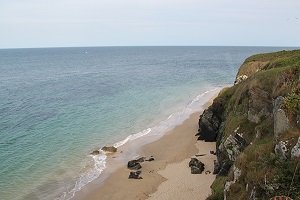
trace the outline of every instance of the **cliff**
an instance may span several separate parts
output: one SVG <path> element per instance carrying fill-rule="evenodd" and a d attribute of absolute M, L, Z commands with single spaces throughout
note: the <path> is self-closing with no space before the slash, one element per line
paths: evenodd
<path fill-rule="evenodd" d="M 273 53 L 254 55 L 245 60 L 238 72 L 234 86 L 223 90 L 208 109 L 204 111 L 199 120 L 199 130 L 197 134 L 199 140 L 216 141 L 217 155 L 214 172 L 217 176 L 212 186 L 212 195 L 207 199 L 269 199 L 276 196 L 288 196 L 293 199 L 300 199 L 300 50 L 284 51 Z"/>

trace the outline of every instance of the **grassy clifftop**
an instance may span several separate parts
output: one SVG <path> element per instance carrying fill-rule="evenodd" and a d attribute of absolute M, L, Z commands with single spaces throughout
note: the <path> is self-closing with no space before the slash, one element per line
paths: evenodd
<path fill-rule="evenodd" d="M 285 195 L 295 199 L 300 199 L 300 78 L 300 50 L 284 51 L 274 53 L 254 55 L 245 60 L 237 75 L 235 85 L 222 91 L 211 106 L 200 116 L 199 125 L 199 139 L 210 140 L 212 135 L 217 144 L 217 159 L 214 173 L 218 174 L 212 187 L 213 193 L 209 199 L 269 199 L 275 196 Z"/>

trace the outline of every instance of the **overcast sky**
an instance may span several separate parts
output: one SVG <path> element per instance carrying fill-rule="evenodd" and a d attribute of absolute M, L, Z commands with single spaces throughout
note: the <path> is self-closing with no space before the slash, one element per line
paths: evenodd
<path fill-rule="evenodd" d="M 208 46 L 212 45 L 249 46 L 300 46 L 300 0 L 46 0 L 0 0 L 0 48 L 31 47 L 82 46 L 127 46 L 150 45 L 195 45 Z"/>

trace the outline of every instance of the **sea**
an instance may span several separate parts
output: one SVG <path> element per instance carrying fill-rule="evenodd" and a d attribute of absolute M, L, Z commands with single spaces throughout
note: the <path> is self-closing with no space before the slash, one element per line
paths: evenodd
<path fill-rule="evenodd" d="M 59 48 L 5 49 L 0 49 L 0 200 L 34 200 L 38 199 L 49 200 L 63 200 L 72 199 L 76 193 L 96 179 L 101 177 L 109 167 L 107 163 L 107 155 L 101 151 L 99 155 L 93 156 L 89 154 L 94 150 L 107 145 L 122 146 L 128 142 L 147 135 L 162 135 L 169 129 L 179 124 L 192 113 L 199 110 L 213 93 L 223 87 L 233 84 L 238 68 L 248 56 L 258 53 L 292 49 L 285 47 L 172 47 L 93 47 Z"/>

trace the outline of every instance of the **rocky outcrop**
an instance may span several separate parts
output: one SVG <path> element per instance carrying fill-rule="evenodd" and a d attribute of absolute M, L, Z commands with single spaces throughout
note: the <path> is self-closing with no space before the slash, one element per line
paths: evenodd
<path fill-rule="evenodd" d="M 226 151 L 229 159 L 231 161 L 235 161 L 238 155 L 243 151 L 246 146 L 246 142 L 244 138 L 243 139 L 242 134 L 236 133 L 233 135 L 229 135 L 226 139 L 225 141 L 220 144 L 219 149 L 221 151 Z"/>
<path fill-rule="evenodd" d="M 205 168 L 203 163 L 196 158 L 191 158 L 190 163 L 189 161 L 189 166 L 191 169 L 191 174 L 200 174 L 204 171 L 204 167 Z"/>
<path fill-rule="evenodd" d="M 224 106 L 221 100 L 219 101 L 214 101 L 211 107 L 204 111 L 202 115 L 201 114 L 198 124 L 199 126 L 198 133 L 195 135 L 198 136 L 198 140 L 203 140 L 207 142 L 211 142 L 216 141 L 218 133 L 222 120 L 222 115 L 224 111 Z"/>
<path fill-rule="evenodd" d="M 231 181 L 226 181 L 224 188 L 224 200 L 228 199 L 227 198 L 227 191 L 228 193 L 232 184 L 236 183 L 241 175 L 241 170 L 235 166 L 233 166 L 233 180 Z"/>
<path fill-rule="evenodd" d="M 269 199 L 278 194 L 285 196 L 289 190 L 289 196 L 295 199 L 300 196 L 300 176 L 298 163 L 300 156 L 300 73 L 299 67 L 300 61 L 300 50 L 294 51 L 285 51 L 268 54 L 255 55 L 247 59 L 241 67 L 236 77 L 236 82 L 234 86 L 220 93 L 211 106 L 203 112 L 199 120 L 198 139 L 208 141 L 216 141 L 216 154 L 217 158 L 214 162 L 214 173 L 217 177 L 212 187 L 212 194 L 209 200 L 220 199 Z"/>
<path fill-rule="evenodd" d="M 291 150 L 291 157 L 292 159 L 299 158 L 300 156 L 300 137 L 299 137 L 297 142 L 293 148 Z"/>
<path fill-rule="evenodd" d="M 274 100 L 273 104 L 273 108 L 274 126 L 274 136 L 277 137 L 279 136 L 279 134 L 289 129 L 290 125 L 289 126 L 289 121 L 286 115 L 284 109 L 283 111 L 282 106 L 284 102 L 284 97 L 280 96 L 279 96 Z"/>
<path fill-rule="evenodd" d="M 234 83 L 234 84 L 238 84 L 247 79 L 249 77 L 246 75 L 241 75 L 237 77 Z"/>
<path fill-rule="evenodd" d="M 289 129 L 290 125 L 289 127 L 289 121 L 286 115 L 284 110 L 282 109 L 278 109 L 278 110 L 274 112 L 274 136 L 277 137 L 282 133 Z"/>
<path fill-rule="evenodd" d="M 272 107 L 272 103 L 271 98 L 269 92 L 266 91 L 258 87 L 253 87 L 255 88 L 251 88 L 248 93 L 249 97 L 248 105 L 249 105 L 247 116 L 248 120 L 252 122 L 257 124 L 257 123 L 261 122 L 261 118 L 271 117 Z"/>
<path fill-rule="evenodd" d="M 101 148 L 101 150 L 106 152 L 113 153 L 117 152 L 117 148 L 113 146 L 105 146 Z"/>
<path fill-rule="evenodd" d="M 285 160 L 287 159 L 287 155 L 286 155 L 288 150 L 287 147 L 287 143 L 283 141 L 281 141 L 277 144 L 276 144 L 274 149 L 275 153 L 280 159 Z"/>
<path fill-rule="evenodd" d="M 95 150 L 91 152 L 91 155 L 99 155 L 100 153 L 100 151 L 99 150 Z"/>

